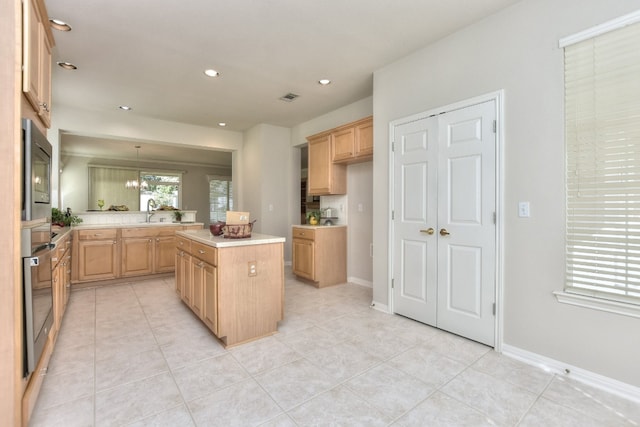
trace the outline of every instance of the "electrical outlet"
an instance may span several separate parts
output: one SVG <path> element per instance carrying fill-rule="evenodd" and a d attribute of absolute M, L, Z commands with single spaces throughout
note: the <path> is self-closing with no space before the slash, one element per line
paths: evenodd
<path fill-rule="evenodd" d="M 249 262 L 248 263 L 248 276 L 251 277 L 257 276 L 257 262 L 255 261 L 251 261 Z"/>
<path fill-rule="evenodd" d="M 525 201 L 521 202 L 519 202 L 518 207 L 518 214 L 520 218 L 530 217 L 530 206 L 529 202 Z"/>

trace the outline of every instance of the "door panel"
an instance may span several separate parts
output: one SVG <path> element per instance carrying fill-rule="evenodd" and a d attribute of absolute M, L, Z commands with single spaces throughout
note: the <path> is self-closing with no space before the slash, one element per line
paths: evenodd
<path fill-rule="evenodd" d="M 433 202 L 437 189 L 437 119 L 427 118 L 398 126 L 394 131 L 394 139 L 396 146 L 394 160 L 394 182 L 399 183 L 394 194 L 394 203 L 396 207 L 394 225 L 394 272 L 394 308 L 396 312 L 434 326 L 436 321 L 437 288 L 433 285 L 437 279 L 437 237 L 420 231 L 437 227 L 437 204 Z"/>
<path fill-rule="evenodd" d="M 439 172 L 440 176 L 438 193 L 439 227 L 447 230 L 449 234 L 438 238 L 438 304 L 437 323 L 438 327 L 489 345 L 494 345 L 495 318 L 493 314 L 493 304 L 495 300 L 495 232 L 494 215 L 496 207 L 495 188 L 495 134 L 493 130 L 493 122 L 495 118 L 495 103 L 491 101 L 439 115 L 440 144 L 439 149 Z"/>
<path fill-rule="evenodd" d="M 394 312 L 489 345 L 494 345 L 495 257 L 496 250 L 494 217 L 496 206 L 495 134 L 493 128 L 495 117 L 495 100 L 394 126 L 393 139 L 395 144 L 393 169 L 394 189 L 393 251 L 393 308 Z"/>

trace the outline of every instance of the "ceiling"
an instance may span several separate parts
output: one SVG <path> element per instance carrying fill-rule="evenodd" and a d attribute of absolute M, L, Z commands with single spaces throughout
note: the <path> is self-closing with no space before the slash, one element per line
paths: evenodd
<path fill-rule="evenodd" d="M 232 153 L 185 146 L 176 147 L 176 145 L 135 141 L 123 141 L 106 138 L 94 137 L 72 134 L 64 134 L 61 152 L 65 155 L 103 159 L 126 160 L 139 159 L 140 163 L 178 164 L 200 166 L 215 166 L 230 168 L 232 161 Z M 136 150 L 136 146 L 141 147 Z"/>
<path fill-rule="evenodd" d="M 192 0 L 181 2 L 165 0 L 122 0 L 100 1 L 72 0 L 45 0 L 49 16 L 67 22 L 73 29 L 69 32 L 55 31 L 54 61 L 68 61 L 79 67 L 74 72 L 53 66 L 53 104 L 97 111 L 115 111 L 121 104 L 133 107 L 132 111 L 121 113 L 217 128 L 219 122 L 225 122 L 228 130 L 243 131 L 261 123 L 290 127 L 372 95 L 373 71 L 518 1 L 516 0 L 322 0 Z M 221 73 L 219 77 L 206 77 L 202 71 L 211 67 Z M 285 102 L 278 98 L 288 93 L 300 95 L 293 102 Z M 317 83 L 323 77 L 333 82 L 325 87 Z"/>

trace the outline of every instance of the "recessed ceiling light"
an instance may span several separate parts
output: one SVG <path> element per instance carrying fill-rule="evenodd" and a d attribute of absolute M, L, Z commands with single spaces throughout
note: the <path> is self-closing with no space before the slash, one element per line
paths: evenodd
<path fill-rule="evenodd" d="M 220 122 L 217 124 L 221 127 L 225 127 L 227 124 L 224 122 Z"/>
<path fill-rule="evenodd" d="M 65 22 L 57 19 L 50 19 L 49 21 L 51 27 L 57 30 L 67 32 L 72 30 L 71 26 Z"/>
<path fill-rule="evenodd" d="M 204 71 L 204 74 L 210 77 L 217 77 L 221 74 L 219 72 L 213 69 L 208 69 Z"/>
<path fill-rule="evenodd" d="M 58 61 L 57 64 L 59 66 L 64 69 L 69 70 L 76 70 L 77 68 L 78 67 L 69 62 Z"/>
<path fill-rule="evenodd" d="M 132 107 L 125 105 L 120 105 L 118 108 L 125 111 L 131 111 L 132 109 Z"/>
<path fill-rule="evenodd" d="M 331 80 L 327 79 L 322 79 L 318 81 L 319 84 L 325 86 L 325 85 L 329 85 L 331 82 Z"/>

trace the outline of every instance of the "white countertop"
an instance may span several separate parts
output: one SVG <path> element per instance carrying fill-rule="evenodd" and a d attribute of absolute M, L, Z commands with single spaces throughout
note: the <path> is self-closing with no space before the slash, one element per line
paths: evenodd
<path fill-rule="evenodd" d="M 292 227 L 300 228 L 313 229 L 334 228 L 346 227 L 348 226 L 344 224 L 324 225 L 315 225 L 303 224 L 301 225 L 292 225 Z"/>
<path fill-rule="evenodd" d="M 83 229 L 110 228 L 131 228 L 148 227 L 185 226 L 192 226 L 194 225 L 203 227 L 205 225 L 203 223 L 191 222 L 174 222 L 168 221 L 162 222 L 156 221 L 158 222 L 142 222 L 134 223 L 112 224 L 83 224 L 75 225 L 71 228 L 80 230 Z"/>
<path fill-rule="evenodd" d="M 250 238 L 235 239 L 225 238 L 222 236 L 213 236 L 208 229 L 202 229 L 200 230 L 195 230 L 177 231 L 176 234 L 210 246 L 219 248 L 230 247 L 265 244 L 276 243 L 283 243 L 287 240 L 283 237 L 282 237 L 253 233 Z"/>

